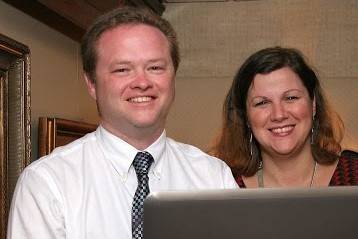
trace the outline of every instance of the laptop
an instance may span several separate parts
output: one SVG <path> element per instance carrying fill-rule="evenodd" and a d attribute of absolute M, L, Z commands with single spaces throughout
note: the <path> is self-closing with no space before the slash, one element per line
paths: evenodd
<path fill-rule="evenodd" d="M 160 192 L 150 194 L 144 203 L 144 233 L 145 239 L 342 239 L 358 239 L 358 186 L 343 186 L 345 187 L 305 188 L 293 188 L 237 189 L 193 191 L 182 191 Z"/>

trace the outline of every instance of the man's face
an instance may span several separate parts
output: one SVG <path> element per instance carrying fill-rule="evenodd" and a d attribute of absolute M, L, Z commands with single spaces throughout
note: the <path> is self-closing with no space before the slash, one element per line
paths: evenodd
<path fill-rule="evenodd" d="M 98 108 L 101 115 L 102 125 L 108 130 L 120 137 L 129 137 L 134 134 L 143 133 L 155 134 L 159 136 L 164 128 L 167 115 L 170 107 L 174 99 L 175 91 L 175 84 L 174 80 L 175 74 L 170 52 L 169 43 L 164 34 L 156 28 L 142 24 L 135 25 L 124 25 L 116 27 L 103 33 L 100 37 L 97 43 L 97 51 L 96 84 L 91 83 L 86 77 L 87 84 L 90 94 L 97 102 Z"/>

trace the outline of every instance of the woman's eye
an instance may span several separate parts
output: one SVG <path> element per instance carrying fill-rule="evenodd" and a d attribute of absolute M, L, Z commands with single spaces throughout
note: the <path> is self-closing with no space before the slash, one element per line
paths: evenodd
<path fill-rule="evenodd" d="M 287 95 L 286 100 L 291 101 L 293 101 L 299 99 L 299 97 L 295 96 L 288 96 Z"/>
<path fill-rule="evenodd" d="M 268 103 L 268 102 L 269 101 L 264 100 L 254 103 L 254 105 L 255 107 L 262 106 Z"/>

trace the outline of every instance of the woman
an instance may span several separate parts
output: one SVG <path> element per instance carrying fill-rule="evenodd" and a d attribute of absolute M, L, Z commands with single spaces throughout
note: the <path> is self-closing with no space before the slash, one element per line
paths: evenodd
<path fill-rule="evenodd" d="M 315 72 L 310 68 L 299 51 L 295 49 L 276 47 L 261 50 L 255 53 L 246 60 L 235 77 L 224 104 L 224 121 L 222 131 L 213 149 L 213 154 L 227 162 L 232 169 L 235 177 L 240 187 L 305 187 L 343 185 L 358 185 L 358 160 L 338 156 L 341 150 L 340 142 L 343 136 L 344 126 L 338 115 L 331 111 L 324 96 Z"/>

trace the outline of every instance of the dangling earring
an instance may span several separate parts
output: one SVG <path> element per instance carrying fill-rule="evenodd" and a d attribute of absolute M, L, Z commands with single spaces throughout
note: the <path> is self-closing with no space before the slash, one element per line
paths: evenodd
<path fill-rule="evenodd" d="M 314 125 L 315 115 L 312 116 L 312 121 L 311 136 L 311 144 L 313 144 L 314 140 Z"/>
<path fill-rule="evenodd" d="M 250 159 L 253 160 L 254 148 L 253 135 L 251 130 L 249 126 L 250 136 L 250 142 L 249 140 L 250 148 Z M 263 168 L 263 164 L 262 160 L 259 161 L 258 170 L 261 170 Z M 256 150 L 255 152 L 255 159 L 256 161 L 257 155 Z"/>
<path fill-rule="evenodd" d="M 251 130 L 250 131 L 250 156 L 252 160 L 253 152 L 253 144 L 252 139 L 253 141 L 253 136 Z"/>

